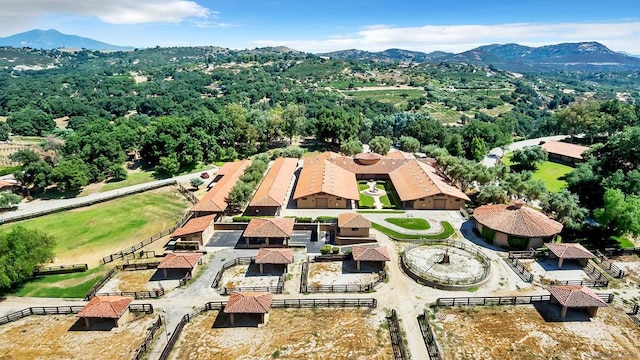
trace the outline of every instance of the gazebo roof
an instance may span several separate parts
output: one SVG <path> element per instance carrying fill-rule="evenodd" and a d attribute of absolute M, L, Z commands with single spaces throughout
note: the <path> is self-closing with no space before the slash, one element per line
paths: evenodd
<path fill-rule="evenodd" d="M 252 218 L 242 235 L 246 237 L 265 238 L 290 238 L 292 234 L 295 222 L 295 218 Z"/>
<path fill-rule="evenodd" d="M 477 222 L 489 228 L 506 234 L 528 238 L 549 237 L 553 236 L 561 232 L 563 225 L 555 220 L 551 219 L 544 214 L 536 210 L 521 204 L 512 204 L 510 205 L 502 204 L 480 206 L 475 210 L 473 215 Z"/>
<path fill-rule="evenodd" d="M 85 318 L 108 318 L 119 319 L 127 309 L 133 300 L 131 297 L 113 296 L 95 296 L 89 301 L 77 315 L 78 317 Z"/>
<path fill-rule="evenodd" d="M 591 252 L 585 248 L 581 244 L 575 243 L 546 243 L 545 245 L 556 257 L 564 259 L 589 259 L 597 257 Z"/>
<path fill-rule="evenodd" d="M 260 248 L 256 257 L 255 263 L 260 264 L 289 264 L 293 263 L 294 257 L 293 249 L 287 248 Z"/>
<path fill-rule="evenodd" d="M 273 294 L 268 292 L 232 292 L 228 301 L 224 309 L 224 313 L 252 313 L 261 314 L 268 313 L 270 310 L 273 298 Z"/>
<path fill-rule="evenodd" d="M 338 215 L 338 227 L 345 228 L 371 228 L 371 221 L 363 216 L 359 214 L 355 213 L 343 213 Z"/>
<path fill-rule="evenodd" d="M 201 253 L 170 253 L 165 256 L 160 262 L 157 269 L 192 269 L 196 266 L 202 255 Z"/>
<path fill-rule="evenodd" d="M 390 261 L 390 256 L 387 247 L 383 246 L 378 246 L 374 247 L 368 246 L 354 246 L 352 249 L 353 259 L 356 261 Z"/>
<path fill-rule="evenodd" d="M 179 237 L 200 232 L 202 232 L 208 228 L 215 219 L 216 215 L 214 214 L 190 219 L 185 225 L 180 228 L 176 229 L 170 237 Z"/>
<path fill-rule="evenodd" d="M 563 306 L 572 308 L 575 307 L 605 307 L 608 305 L 591 289 L 584 286 L 548 286 L 547 289 L 553 298 L 554 298 Z"/>

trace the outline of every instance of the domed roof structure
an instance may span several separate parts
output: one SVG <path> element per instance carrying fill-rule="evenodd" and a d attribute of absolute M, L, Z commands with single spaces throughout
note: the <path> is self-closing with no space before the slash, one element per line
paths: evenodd
<path fill-rule="evenodd" d="M 354 160 L 358 163 L 364 165 L 370 165 L 374 164 L 378 162 L 382 159 L 382 156 L 376 153 L 369 152 L 367 153 L 361 153 L 357 154 L 354 156 Z"/>
<path fill-rule="evenodd" d="M 551 219 L 544 214 L 520 203 L 507 205 L 507 204 L 486 205 L 475 209 L 473 215 L 477 222 L 493 230 L 514 236 L 528 238 L 551 237 L 561 232 L 563 225 L 555 220 Z"/>

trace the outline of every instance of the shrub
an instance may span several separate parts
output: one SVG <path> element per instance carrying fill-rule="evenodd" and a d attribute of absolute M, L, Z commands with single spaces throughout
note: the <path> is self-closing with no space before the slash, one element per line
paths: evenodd
<path fill-rule="evenodd" d="M 337 217 L 327 216 L 319 216 L 315 218 L 314 222 L 323 223 L 332 223 L 337 222 Z"/>
<path fill-rule="evenodd" d="M 332 247 L 331 249 L 331 253 L 334 254 L 338 254 L 340 252 L 340 248 L 338 247 Z"/>
<path fill-rule="evenodd" d="M 514 250 L 526 250 L 528 246 L 529 240 L 530 239 L 518 237 L 509 237 L 508 240 L 509 247 Z"/>
<path fill-rule="evenodd" d="M 324 245 L 320 248 L 320 252 L 322 255 L 326 255 L 329 254 L 332 250 L 332 249 L 331 245 Z"/>
<path fill-rule="evenodd" d="M 234 222 L 250 222 L 253 217 L 249 216 L 236 216 L 232 218 L 233 223 Z"/>
<path fill-rule="evenodd" d="M 311 223 L 313 222 L 311 217 L 296 217 L 295 216 L 296 222 L 301 223 Z"/>
<path fill-rule="evenodd" d="M 493 243 L 495 236 L 496 231 L 484 226 L 483 225 L 481 234 L 484 239 L 490 244 L 494 244 Z"/>

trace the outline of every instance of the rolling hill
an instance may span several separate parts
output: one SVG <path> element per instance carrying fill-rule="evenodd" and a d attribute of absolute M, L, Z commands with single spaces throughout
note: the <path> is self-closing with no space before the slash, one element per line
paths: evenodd
<path fill-rule="evenodd" d="M 20 48 L 26 47 L 40 49 L 54 49 L 59 48 L 78 49 L 101 50 L 133 50 L 133 47 L 119 46 L 106 43 L 80 36 L 64 34 L 56 30 L 42 30 L 36 29 L 2 38 L 0 38 L 0 46 Z"/>

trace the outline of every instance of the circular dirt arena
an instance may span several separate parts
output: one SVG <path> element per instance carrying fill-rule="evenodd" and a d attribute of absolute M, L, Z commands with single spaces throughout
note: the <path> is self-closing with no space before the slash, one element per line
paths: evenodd
<path fill-rule="evenodd" d="M 460 248 L 466 246 L 453 246 L 444 244 L 436 245 L 421 245 L 408 248 L 402 255 L 402 266 L 407 274 L 416 280 L 432 287 L 451 290 L 465 290 L 482 283 L 488 277 L 490 269 L 490 261 L 479 250 Z M 448 263 L 444 262 L 445 254 L 449 259 Z"/>

